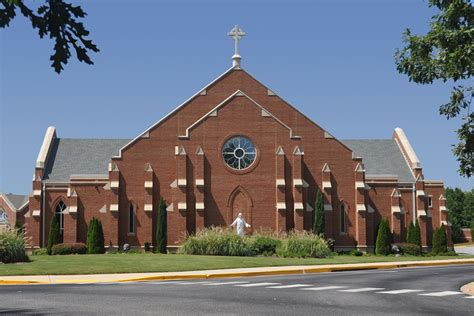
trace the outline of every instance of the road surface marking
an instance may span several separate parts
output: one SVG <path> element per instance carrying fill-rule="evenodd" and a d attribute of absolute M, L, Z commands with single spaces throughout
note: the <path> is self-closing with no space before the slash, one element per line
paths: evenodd
<path fill-rule="evenodd" d="M 380 291 L 386 289 L 384 288 L 372 288 L 368 287 L 366 288 L 349 289 L 343 290 L 338 290 L 341 292 L 345 292 L 356 293 L 361 292 L 376 291 Z"/>
<path fill-rule="evenodd" d="M 203 285 L 208 286 L 215 286 L 226 285 L 243 284 L 250 283 L 246 281 L 232 281 L 230 282 L 219 282 L 203 284 Z"/>
<path fill-rule="evenodd" d="M 250 287 L 267 286 L 274 285 L 278 285 L 281 283 L 274 283 L 265 282 L 261 283 L 256 283 L 244 284 L 234 285 L 235 286 L 246 287 Z"/>
<path fill-rule="evenodd" d="M 325 290 L 338 289 L 345 288 L 348 286 L 327 286 L 323 287 L 317 287 L 303 288 L 299 290 L 305 290 L 318 291 Z"/>
<path fill-rule="evenodd" d="M 388 294 L 403 294 L 408 293 L 421 292 L 424 290 L 408 289 L 401 289 L 403 290 L 399 290 L 385 291 L 377 292 L 375 293 Z"/>
<path fill-rule="evenodd" d="M 313 285 L 303 284 L 289 284 L 291 285 L 287 285 L 271 286 L 270 286 L 266 288 L 275 289 L 281 289 L 292 288 L 309 287 Z"/>
<path fill-rule="evenodd" d="M 428 296 L 438 297 L 449 296 L 463 294 L 462 292 L 454 291 L 440 291 L 442 292 L 438 292 L 428 293 L 419 294 L 417 295 Z"/>
<path fill-rule="evenodd" d="M 473 299 L 474 299 L 474 296 L 467 296 L 464 298 Z"/>

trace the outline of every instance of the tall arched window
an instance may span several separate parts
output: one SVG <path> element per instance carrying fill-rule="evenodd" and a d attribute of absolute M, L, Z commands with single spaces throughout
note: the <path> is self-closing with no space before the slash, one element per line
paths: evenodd
<path fill-rule="evenodd" d="M 135 208 L 133 204 L 131 202 L 129 206 L 128 221 L 128 233 L 130 234 L 134 234 L 135 232 Z"/>
<path fill-rule="evenodd" d="M 55 210 L 55 214 L 57 221 L 59 224 L 60 229 L 61 243 L 63 239 L 64 225 L 64 213 L 67 208 L 66 204 L 61 200 L 57 203 Z"/>
<path fill-rule="evenodd" d="M 346 227 L 346 209 L 344 204 L 342 203 L 341 202 L 340 209 L 340 232 L 344 234 L 347 232 Z"/>

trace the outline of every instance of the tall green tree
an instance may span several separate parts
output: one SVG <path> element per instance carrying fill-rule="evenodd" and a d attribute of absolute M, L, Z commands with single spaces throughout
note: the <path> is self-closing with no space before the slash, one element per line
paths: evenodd
<path fill-rule="evenodd" d="M 407 237 L 407 242 L 410 243 L 417 245 L 421 248 L 420 249 L 422 248 L 421 241 L 421 231 L 418 220 L 415 220 L 415 223 L 411 222 L 408 230 Z"/>
<path fill-rule="evenodd" d="M 377 255 L 387 255 L 391 253 L 391 246 L 392 236 L 389 225 L 388 219 L 383 218 L 385 219 L 382 219 L 379 225 L 377 237 L 376 242 L 376 249 L 375 251 Z"/>
<path fill-rule="evenodd" d="M 60 227 L 56 216 L 53 216 L 51 220 L 49 233 L 48 237 L 47 252 L 48 255 L 51 255 L 52 251 L 52 247 L 56 244 L 61 243 Z"/>
<path fill-rule="evenodd" d="M 425 36 L 413 35 L 409 28 L 402 34 L 405 47 L 395 52 L 395 63 L 399 72 L 407 75 L 410 81 L 420 84 L 431 84 L 436 81 L 451 82 L 458 84 L 453 87 L 449 101 L 445 104 L 441 105 L 439 109 L 440 114 L 450 120 L 461 115 L 462 125 L 457 131 L 459 143 L 453 147 L 453 151 L 459 163 L 459 173 L 464 176 L 469 177 L 474 173 L 474 114 L 470 106 L 474 93 L 474 88 L 469 80 L 472 76 L 474 71 L 474 9 L 471 0 L 428 0 L 428 7 L 437 9 L 438 13 L 431 17 L 430 29 Z"/>
<path fill-rule="evenodd" d="M 452 225 L 452 236 L 453 242 L 461 242 L 463 238 L 461 229 L 464 225 L 466 228 L 468 224 L 463 220 L 464 206 L 464 192 L 458 188 L 452 189 L 448 187 L 445 191 L 446 206 L 449 210 L 449 220 Z"/>
<path fill-rule="evenodd" d="M 472 191 L 466 191 L 464 192 L 463 211 L 462 215 L 463 221 L 463 227 L 470 227 L 470 222 L 471 224 L 474 220 L 474 189 L 470 190 Z"/>
<path fill-rule="evenodd" d="M 313 233 L 316 234 L 322 234 L 324 233 L 325 215 L 323 197 L 321 191 L 318 190 L 316 195 L 315 206 L 313 212 L 314 212 L 313 223 Z"/>
<path fill-rule="evenodd" d="M 407 234 L 406 239 L 407 243 L 413 243 L 414 240 L 415 226 L 413 222 L 410 222 L 407 229 Z"/>
<path fill-rule="evenodd" d="M 90 52 L 99 52 L 99 50 L 92 40 L 87 39 L 89 32 L 80 20 L 87 15 L 80 6 L 75 6 L 64 0 L 42 0 L 43 4 L 33 8 L 31 1 L 27 4 L 22 0 L 1 0 L 0 5 L 0 27 L 5 28 L 9 26 L 11 21 L 16 17 L 18 13 L 29 19 L 33 28 L 38 30 L 38 35 L 42 38 L 47 37 L 54 40 L 54 51 L 50 58 L 52 62 L 51 65 L 58 74 L 63 70 L 63 65 L 67 64 L 73 51 L 76 56 L 78 61 L 88 64 L 94 64 L 89 55 Z"/>
<path fill-rule="evenodd" d="M 101 254 L 105 253 L 104 237 L 102 224 L 97 218 L 93 217 L 89 223 L 87 235 L 86 240 L 87 254 Z"/>
<path fill-rule="evenodd" d="M 161 196 L 160 200 L 157 217 L 156 241 L 156 252 L 162 253 L 166 253 L 167 251 L 167 214 L 166 205 L 162 197 Z"/>
<path fill-rule="evenodd" d="M 436 255 L 448 252 L 447 245 L 447 237 L 444 225 L 440 225 L 442 226 L 434 230 L 433 235 L 432 253 Z"/>

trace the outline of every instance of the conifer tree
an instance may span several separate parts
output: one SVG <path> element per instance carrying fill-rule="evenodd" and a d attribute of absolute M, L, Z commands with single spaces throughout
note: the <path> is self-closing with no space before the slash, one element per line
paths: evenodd
<path fill-rule="evenodd" d="M 316 196 L 316 198 L 314 210 L 313 231 L 314 234 L 323 234 L 324 232 L 324 227 L 325 221 L 324 206 L 323 197 L 320 191 L 318 189 Z"/>
<path fill-rule="evenodd" d="M 166 205 L 162 197 L 161 196 L 160 200 L 157 217 L 156 241 L 156 252 L 165 254 L 167 251 L 167 214 Z"/>
<path fill-rule="evenodd" d="M 86 240 L 87 252 L 89 254 L 100 254 L 105 253 L 104 238 L 102 225 L 100 221 L 94 217 L 90 221 L 88 228 L 87 236 Z"/>
<path fill-rule="evenodd" d="M 442 226 L 440 227 L 433 232 L 433 238 L 432 253 L 436 255 L 439 254 L 445 253 L 448 251 L 447 246 L 447 238 L 445 229 L 444 225 L 440 225 Z"/>
<path fill-rule="evenodd" d="M 53 216 L 51 220 L 50 228 L 49 232 L 47 250 L 48 255 L 51 255 L 52 251 L 52 247 L 56 244 L 61 243 L 60 228 L 58 221 L 56 216 Z"/>
<path fill-rule="evenodd" d="M 414 226 L 414 233 L 413 242 L 411 243 L 418 245 L 420 249 L 422 249 L 421 236 L 421 231 L 420 226 L 418 220 L 416 220 Z"/>
<path fill-rule="evenodd" d="M 390 254 L 391 250 L 391 242 L 392 238 L 389 226 L 388 220 L 386 219 L 382 219 L 379 225 L 379 226 L 376 243 L 376 254 L 379 255 L 386 255 Z"/>
<path fill-rule="evenodd" d="M 415 226 L 413 222 L 410 222 L 410 223 L 407 229 L 407 235 L 406 239 L 407 243 L 411 243 L 415 244 L 414 239 Z"/>

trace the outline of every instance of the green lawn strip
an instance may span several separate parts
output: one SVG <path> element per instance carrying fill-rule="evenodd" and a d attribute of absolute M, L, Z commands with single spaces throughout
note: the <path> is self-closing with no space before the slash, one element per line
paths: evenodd
<path fill-rule="evenodd" d="M 87 274 L 131 273 L 154 272 L 171 272 L 216 269 L 260 267 L 272 266 L 307 265 L 338 264 L 382 262 L 407 261 L 419 260 L 420 261 L 440 259 L 474 258 L 474 256 L 450 256 L 418 257 L 406 256 L 398 257 L 390 256 L 386 257 L 368 256 L 357 257 L 353 256 L 337 256 L 321 259 L 280 258 L 272 257 L 230 257 L 208 256 L 172 255 L 148 254 L 108 254 L 104 255 L 79 255 L 57 256 L 32 256 L 30 263 L 0 264 L 0 276 L 15 275 L 34 275 Z"/>

